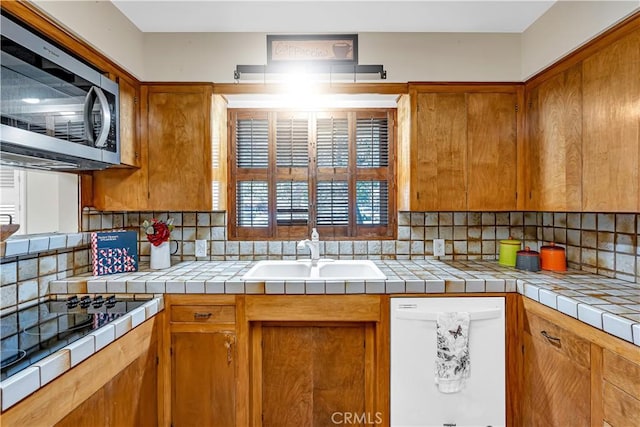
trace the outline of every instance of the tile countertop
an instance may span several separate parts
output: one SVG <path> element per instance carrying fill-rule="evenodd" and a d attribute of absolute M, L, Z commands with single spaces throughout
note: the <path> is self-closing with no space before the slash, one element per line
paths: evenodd
<path fill-rule="evenodd" d="M 97 352 L 104 347 L 157 314 L 164 309 L 164 298 L 160 295 L 151 298 L 144 304 L 97 329 L 85 336 L 74 341 L 46 357 L 0 382 L 0 408 L 4 411 L 29 395 L 39 389 Z"/>
<path fill-rule="evenodd" d="M 164 270 L 142 270 L 137 272 L 96 277 L 88 274 L 50 282 L 50 293 L 122 293 L 137 294 L 141 293 L 256 294 L 366 294 L 517 292 L 570 316 L 636 345 L 640 346 L 640 284 L 605 277 L 577 270 L 533 273 L 500 266 L 494 261 L 382 260 L 374 261 L 387 277 L 387 280 L 359 281 L 325 281 L 321 280 L 246 282 L 241 278 L 255 262 L 251 261 L 184 261 Z"/>

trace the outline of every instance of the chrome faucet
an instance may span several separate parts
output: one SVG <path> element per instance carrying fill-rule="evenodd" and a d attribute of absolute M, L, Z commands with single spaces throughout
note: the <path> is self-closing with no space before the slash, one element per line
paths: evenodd
<path fill-rule="evenodd" d="M 298 250 L 302 250 L 308 247 L 310 251 L 311 255 L 311 261 L 313 266 L 316 266 L 318 262 L 320 257 L 319 244 L 319 236 L 315 228 L 314 228 L 311 236 L 311 240 L 307 239 L 302 240 L 298 242 L 297 247 Z"/>

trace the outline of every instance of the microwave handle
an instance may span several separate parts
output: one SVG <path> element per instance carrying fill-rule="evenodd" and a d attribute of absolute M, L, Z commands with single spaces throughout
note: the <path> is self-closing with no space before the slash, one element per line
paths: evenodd
<path fill-rule="evenodd" d="M 84 121 L 87 138 L 95 147 L 101 148 L 106 145 L 111 123 L 111 113 L 108 105 L 108 101 L 102 89 L 92 85 L 86 96 L 84 106 Z M 102 125 L 97 139 L 94 139 L 93 129 L 92 108 L 95 97 L 98 98 L 102 120 Z"/>

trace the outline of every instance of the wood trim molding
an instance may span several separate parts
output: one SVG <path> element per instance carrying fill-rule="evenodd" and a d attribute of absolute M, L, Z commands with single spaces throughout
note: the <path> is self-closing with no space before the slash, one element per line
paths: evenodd
<path fill-rule="evenodd" d="M 310 322 L 325 321 L 334 322 L 338 321 L 353 322 L 379 322 L 381 317 L 380 295 L 306 295 L 296 296 L 292 295 L 286 296 L 279 295 L 271 296 L 246 296 L 246 320 L 251 321 L 301 321 Z"/>
<path fill-rule="evenodd" d="M 54 425 L 85 401 L 144 353 L 153 345 L 157 345 L 157 331 L 156 322 L 162 322 L 163 313 L 160 313 L 139 326 L 50 383 L 43 387 L 2 414 L 2 424 L 8 426 L 17 426 Z"/>
<path fill-rule="evenodd" d="M 316 86 L 318 93 L 327 94 L 401 94 L 408 93 L 408 84 L 404 83 L 334 83 L 332 84 L 320 84 Z M 279 84 L 237 83 L 214 83 L 214 94 L 228 95 L 247 94 L 276 94 L 285 92 L 290 90 L 287 85 Z"/>
<path fill-rule="evenodd" d="M 527 91 L 539 85 L 553 76 L 570 68 L 600 50 L 608 46 L 632 32 L 640 29 L 640 10 L 604 32 L 577 49 L 547 67 L 530 78 L 525 81 Z"/>
<path fill-rule="evenodd" d="M 525 85 L 521 82 L 408 82 L 408 93 L 413 94 L 424 92 L 435 93 L 441 92 L 450 93 L 472 92 L 476 93 L 480 92 L 501 93 L 518 93 L 519 88 Z"/>

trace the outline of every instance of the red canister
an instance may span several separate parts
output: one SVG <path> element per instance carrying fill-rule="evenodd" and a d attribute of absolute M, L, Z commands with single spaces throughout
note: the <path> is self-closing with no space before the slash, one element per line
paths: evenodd
<path fill-rule="evenodd" d="M 557 246 L 552 242 L 547 245 L 540 247 L 541 269 L 545 270 L 554 271 L 566 271 L 567 267 L 565 251 L 565 247 Z"/>

